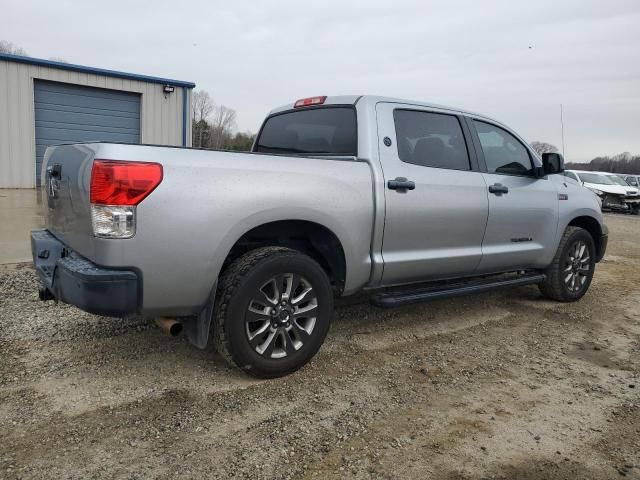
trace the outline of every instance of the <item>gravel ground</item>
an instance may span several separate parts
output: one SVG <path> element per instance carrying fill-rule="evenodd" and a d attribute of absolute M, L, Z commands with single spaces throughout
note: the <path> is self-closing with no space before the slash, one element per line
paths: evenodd
<path fill-rule="evenodd" d="M 318 357 L 304 369 L 284 379 L 258 381 L 227 367 L 217 355 L 192 348 L 184 339 L 167 338 L 151 323 L 95 317 L 68 306 L 38 302 L 35 275 L 27 264 L 0 268 L 0 478 L 204 478 L 513 479 L 607 479 L 623 477 L 640 479 L 640 221 L 639 217 L 607 216 L 611 236 L 607 257 L 598 267 L 590 293 L 577 304 L 561 304 L 543 300 L 534 286 L 383 311 L 370 306 L 362 298 L 339 303 L 332 329 Z"/>

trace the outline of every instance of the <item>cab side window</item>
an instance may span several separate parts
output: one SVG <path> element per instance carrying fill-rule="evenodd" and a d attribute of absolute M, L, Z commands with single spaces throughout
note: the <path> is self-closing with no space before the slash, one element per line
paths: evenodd
<path fill-rule="evenodd" d="M 527 150 L 522 143 L 509 133 L 501 128 L 494 125 L 479 121 L 474 120 L 474 124 L 476 128 L 484 155 L 488 173 L 526 176 L 533 174 L 533 165 L 531 159 Z"/>
<path fill-rule="evenodd" d="M 452 115 L 412 110 L 404 110 L 398 109 L 393 112 L 396 130 L 398 154 L 400 159 L 404 162 L 427 167 L 461 170 L 470 170 L 469 156 L 460 123 L 457 117 Z"/>

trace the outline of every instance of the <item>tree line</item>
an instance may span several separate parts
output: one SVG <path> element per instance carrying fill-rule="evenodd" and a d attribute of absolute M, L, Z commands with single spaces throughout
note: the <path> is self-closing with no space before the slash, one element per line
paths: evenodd
<path fill-rule="evenodd" d="M 633 155 L 628 152 L 624 152 L 613 156 L 600 156 L 593 159 L 588 163 L 582 163 L 570 162 L 565 164 L 567 169 L 578 169 L 592 171 L 601 171 L 613 173 L 628 174 L 640 174 L 640 155 Z"/>
<path fill-rule="evenodd" d="M 203 90 L 197 90 L 192 92 L 192 146 L 197 148 L 220 149 L 246 151 L 251 149 L 255 135 L 248 132 L 235 132 L 236 122 L 236 111 L 223 105 L 219 105 L 215 103 L 208 92 Z"/>
<path fill-rule="evenodd" d="M 587 163 L 569 162 L 565 164 L 565 169 L 571 169 L 593 171 L 600 171 L 623 174 L 640 174 L 640 155 L 633 155 L 628 152 L 624 152 L 613 156 L 602 156 L 596 157 Z M 554 145 L 545 142 L 533 141 L 531 144 L 532 148 L 540 155 L 548 152 L 557 154 L 558 150 Z"/>

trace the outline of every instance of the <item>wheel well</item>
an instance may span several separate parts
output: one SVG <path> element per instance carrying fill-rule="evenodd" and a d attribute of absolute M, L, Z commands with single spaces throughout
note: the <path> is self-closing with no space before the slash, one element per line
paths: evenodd
<path fill-rule="evenodd" d="M 567 226 L 574 226 L 582 228 L 588 231 L 591 235 L 593 239 L 595 245 L 598 258 L 600 258 L 601 254 L 602 244 L 602 230 L 599 222 L 595 218 L 587 216 L 575 217 Z"/>
<path fill-rule="evenodd" d="M 223 270 L 237 258 L 246 253 L 257 248 L 268 246 L 282 246 L 297 250 L 316 260 L 325 271 L 335 289 L 341 292 L 344 288 L 346 276 L 346 263 L 343 249 L 341 243 L 332 231 L 321 225 L 313 222 L 297 220 L 287 220 L 268 223 L 254 228 L 242 236 L 232 247 L 223 265 Z"/>

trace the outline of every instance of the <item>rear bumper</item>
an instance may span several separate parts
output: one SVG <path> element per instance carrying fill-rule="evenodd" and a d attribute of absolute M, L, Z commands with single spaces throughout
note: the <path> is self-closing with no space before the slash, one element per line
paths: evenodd
<path fill-rule="evenodd" d="M 47 230 L 36 230 L 31 232 L 31 244 L 34 267 L 41 281 L 45 294 L 40 297 L 49 297 L 77 307 L 87 312 L 99 315 L 118 317 L 125 317 L 138 314 L 138 286 L 139 280 L 136 272 L 129 270 L 117 270 L 101 267 L 74 253 Z"/>

